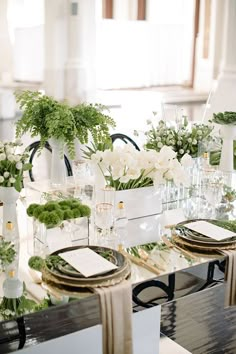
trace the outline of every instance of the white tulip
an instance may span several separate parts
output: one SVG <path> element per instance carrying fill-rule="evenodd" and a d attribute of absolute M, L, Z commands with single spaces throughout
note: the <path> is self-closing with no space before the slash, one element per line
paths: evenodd
<path fill-rule="evenodd" d="M 4 177 L 2 176 L 0 176 L 0 183 L 3 183 L 4 181 Z"/>

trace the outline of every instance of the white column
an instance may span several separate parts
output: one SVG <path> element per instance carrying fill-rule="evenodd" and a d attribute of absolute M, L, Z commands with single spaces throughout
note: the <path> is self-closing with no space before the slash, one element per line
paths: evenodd
<path fill-rule="evenodd" d="M 236 111 L 236 52 L 235 48 L 236 44 L 236 0 L 224 0 L 225 15 L 223 23 L 224 25 L 224 39 L 221 56 L 222 60 L 222 64 L 219 76 L 214 91 L 212 92 L 210 101 L 205 114 L 205 120 L 211 118 L 214 112 L 216 113 L 220 112 L 229 111 Z"/>
<path fill-rule="evenodd" d="M 68 0 L 68 55 L 65 67 L 65 98 L 69 100 L 71 103 L 76 104 L 86 101 L 93 101 L 96 89 L 96 38 L 97 20 L 101 15 L 101 0 L 78 0 L 76 1 Z"/>
<path fill-rule="evenodd" d="M 1 0 L 0 3 L 0 46 L 1 50 L 0 71 L 0 80 L 6 81 L 10 81 L 12 73 L 12 46 L 10 41 L 8 25 L 7 20 L 7 0 Z"/>
<path fill-rule="evenodd" d="M 64 67 L 67 56 L 67 0 L 50 0 L 45 2 L 45 25 L 44 29 L 45 45 L 45 73 L 44 82 L 46 94 L 54 97 L 59 100 L 64 99 Z"/>

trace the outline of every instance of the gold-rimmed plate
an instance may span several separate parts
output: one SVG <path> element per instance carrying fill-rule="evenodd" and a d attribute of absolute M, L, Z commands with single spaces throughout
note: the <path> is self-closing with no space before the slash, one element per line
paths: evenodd
<path fill-rule="evenodd" d="M 217 221 L 218 220 L 204 219 L 195 219 L 191 220 L 187 220 L 177 224 L 175 228 L 175 233 L 181 238 L 189 242 L 201 245 L 212 246 L 223 246 L 223 245 L 227 246 L 234 245 L 236 242 L 236 237 L 229 238 L 224 240 L 218 241 L 192 230 L 188 229 L 186 225 L 191 222 L 200 221 L 212 222 L 215 226 Z"/>

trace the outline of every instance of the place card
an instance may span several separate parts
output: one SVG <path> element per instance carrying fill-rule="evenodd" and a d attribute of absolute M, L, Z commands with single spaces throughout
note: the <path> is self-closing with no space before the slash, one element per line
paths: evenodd
<path fill-rule="evenodd" d="M 75 250 L 62 253 L 58 254 L 62 258 L 78 271 L 87 278 L 91 276 L 105 273 L 112 270 L 117 269 L 117 266 L 104 258 L 89 248 L 83 248 Z"/>
<path fill-rule="evenodd" d="M 236 234 L 231 231 L 215 225 L 209 222 L 203 221 L 196 221 L 194 222 L 188 223 L 184 225 L 185 227 L 190 229 L 215 240 L 220 241 L 228 239 L 234 237 L 236 237 Z"/>

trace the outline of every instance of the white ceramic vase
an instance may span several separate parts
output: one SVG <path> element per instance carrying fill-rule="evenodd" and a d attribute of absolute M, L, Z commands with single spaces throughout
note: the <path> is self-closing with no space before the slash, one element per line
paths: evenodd
<path fill-rule="evenodd" d="M 49 139 L 49 144 L 50 144 L 52 148 L 51 169 L 51 174 L 50 172 L 51 179 L 51 183 L 52 187 L 56 188 L 60 188 L 66 184 L 66 169 L 64 159 L 64 142 L 60 140 L 52 138 Z"/>
<path fill-rule="evenodd" d="M 17 239 L 19 236 L 16 208 L 16 203 L 19 196 L 19 192 L 13 187 L 0 187 L 0 199 L 3 203 L 3 217 L 2 234 L 4 238 L 8 241 L 13 241 L 12 238 Z M 7 225 L 10 221 L 13 225 L 13 228 L 10 232 L 7 226 Z"/>
<path fill-rule="evenodd" d="M 220 163 L 219 168 L 221 171 L 228 172 L 232 172 L 234 169 L 234 150 L 233 143 L 236 137 L 236 126 L 234 125 L 221 125 L 220 130 L 220 134 L 223 140 Z"/>

